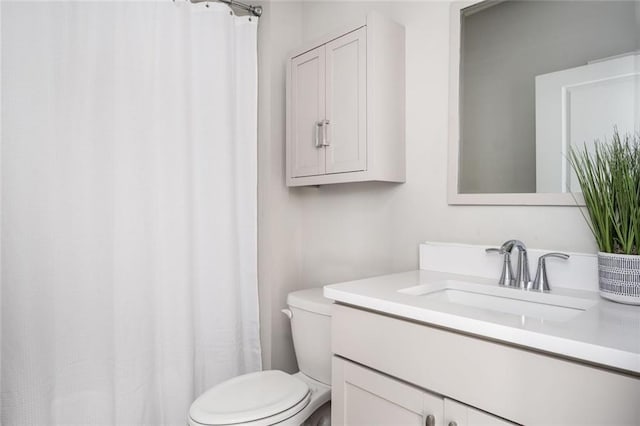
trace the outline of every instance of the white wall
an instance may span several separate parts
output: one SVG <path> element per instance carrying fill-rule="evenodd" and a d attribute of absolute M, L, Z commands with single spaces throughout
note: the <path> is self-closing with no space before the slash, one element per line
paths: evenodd
<path fill-rule="evenodd" d="M 288 320 L 279 311 L 285 306 L 286 294 L 300 285 L 299 269 L 301 217 L 295 197 L 286 189 L 284 176 L 285 92 L 285 60 L 291 48 L 300 43 L 301 31 L 301 2 L 273 2 L 262 2 L 264 10 L 259 26 L 259 53 L 259 91 L 258 108 L 259 112 L 258 163 L 258 264 L 261 336 L 264 369 L 277 368 L 293 371 L 296 365 Z"/>
<path fill-rule="evenodd" d="M 427 240 L 497 245 L 509 238 L 521 238 L 529 247 L 574 251 L 595 252 L 596 248 L 578 208 L 543 207 L 448 206 L 446 200 L 448 117 L 449 4 L 445 2 L 311 2 L 293 3 L 276 1 L 270 4 L 261 23 L 261 49 L 261 59 L 270 65 L 261 67 L 259 166 L 259 271 L 265 368 L 295 369 L 288 324 L 279 311 L 284 305 L 287 291 L 382 274 L 418 268 L 418 243 Z M 407 180 L 406 184 L 358 183 L 287 189 L 284 182 L 284 52 L 305 40 L 313 39 L 329 31 L 340 28 L 374 8 L 406 26 Z"/>

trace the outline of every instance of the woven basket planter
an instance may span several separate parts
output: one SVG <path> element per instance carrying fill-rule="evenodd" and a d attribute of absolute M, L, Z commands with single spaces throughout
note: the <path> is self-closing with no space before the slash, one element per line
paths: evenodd
<path fill-rule="evenodd" d="M 636 305 L 640 305 L 640 255 L 628 255 L 599 252 L 598 257 L 599 283 L 600 292 L 601 296 L 610 300 L 617 302 Z"/>

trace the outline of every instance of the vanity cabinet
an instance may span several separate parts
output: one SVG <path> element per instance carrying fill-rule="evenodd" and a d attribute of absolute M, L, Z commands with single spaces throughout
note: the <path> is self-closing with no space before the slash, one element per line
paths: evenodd
<path fill-rule="evenodd" d="M 288 186 L 316 185 L 334 183 L 376 180 L 380 181 L 405 182 L 404 116 L 405 68 L 404 27 L 374 12 L 363 21 L 343 31 L 301 47 L 291 54 L 287 64 L 287 125 L 286 148 L 286 180 Z"/>
<path fill-rule="evenodd" d="M 560 424 L 565 425 L 640 425 L 640 376 L 559 357 L 441 328 L 336 303 L 332 309 L 332 350 L 334 354 L 332 385 L 332 424 L 337 425 L 427 425 L 427 415 L 434 415 L 435 425 L 456 426 L 523 424 L 528 425 Z"/>
<path fill-rule="evenodd" d="M 332 396 L 332 405 L 335 415 L 332 419 L 332 424 L 339 426 L 374 425 L 413 426 L 506 426 L 514 424 L 453 400 L 440 396 L 403 382 L 376 371 L 334 356 L 332 367 L 334 392 Z"/>
<path fill-rule="evenodd" d="M 424 426 L 429 415 L 430 426 L 441 426 L 443 422 L 444 403 L 443 398 L 410 385 L 373 370 L 348 361 L 338 357 L 334 357 L 332 363 L 332 383 L 333 387 L 332 402 L 332 411 L 341 415 L 332 417 L 332 424 L 337 426 L 346 425 L 386 425 L 409 426 Z"/>

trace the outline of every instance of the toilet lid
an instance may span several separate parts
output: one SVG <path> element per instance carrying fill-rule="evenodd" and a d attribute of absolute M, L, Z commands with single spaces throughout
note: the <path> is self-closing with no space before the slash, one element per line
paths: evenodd
<path fill-rule="evenodd" d="M 250 422 L 277 414 L 290 409 L 303 402 L 309 394 L 309 389 L 306 383 L 299 379 L 282 371 L 270 370 L 242 375 L 224 382 L 212 388 L 200 396 L 191 406 L 189 413 L 190 417 L 198 423 L 208 425 L 220 425 Z"/>

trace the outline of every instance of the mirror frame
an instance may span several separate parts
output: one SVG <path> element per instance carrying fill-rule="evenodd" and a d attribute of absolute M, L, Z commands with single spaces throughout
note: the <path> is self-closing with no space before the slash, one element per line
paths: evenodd
<path fill-rule="evenodd" d="M 585 205 L 581 193 L 464 193 L 459 193 L 460 118 L 460 104 L 459 100 L 460 88 L 461 14 L 463 9 L 474 5 L 479 9 L 491 6 L 507 0 L 470 0 L 452 2 L 450 10 L 450 44 L 449 119 L 447 199 L 449 205 L 500 205 L 549 206 L 571 206 L 576 207 Z"/>

